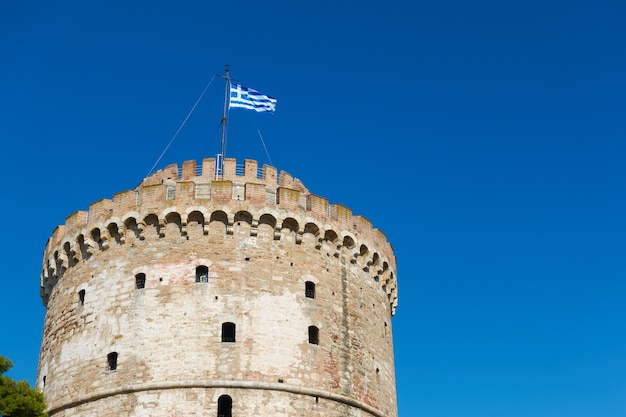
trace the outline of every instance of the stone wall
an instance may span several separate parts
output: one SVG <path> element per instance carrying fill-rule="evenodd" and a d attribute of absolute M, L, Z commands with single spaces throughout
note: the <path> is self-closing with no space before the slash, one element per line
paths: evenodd
<path fill-rule="evenodd" d="M 45 247 L 40 290 L 47 308 L 37 381 L 53 416 L 105 415 L 217 415 L 217 397 L 227 394 L 232 400 L 233 416 L 272 415 L 297 416 L 397 416 L 391 321 L 397 302 L 395 259 L 385 236 L 361 216 L 353 216 L 351 210 L 309 193 L 300 181 L 269 166 L 259 171 L 256 162 L 247 160 L 240 170 L 234 160 L 225 160 L 224 176 L 214 177 L 215 160 L 206 159 L 200 172 L 194 160 L 171 166 L 145 179 L 137 188 L 91 204 L 88 212 L 78 211 L 57 228 Z M 225 323 L 235 328 L 234 340 L 223 340 Z M 115 354 L 114 370 L 109 358 Z"/>

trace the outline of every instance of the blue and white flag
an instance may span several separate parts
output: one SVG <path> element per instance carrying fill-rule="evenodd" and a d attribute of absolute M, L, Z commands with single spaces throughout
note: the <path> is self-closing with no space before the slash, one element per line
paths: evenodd
<path fill-rule="evenodd" d="M 260 112 L 275 112 L 276 108 L 277 99 L 260 93 L 257 91 L 232 82 L 230 80 L 230 93 L 229 108 L 243 108 Z"/>

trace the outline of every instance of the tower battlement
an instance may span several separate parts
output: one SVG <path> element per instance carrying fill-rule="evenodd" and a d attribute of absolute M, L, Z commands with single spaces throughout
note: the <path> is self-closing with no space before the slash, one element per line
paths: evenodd
<path fill-rule="evenodd" d="M 65 225 L 58 226 L 46 245 L 41 283 L 42 297 L 45 305 L 54 284 L 62 273 L 95 249 L 106 249 L 112 240 L 122 244 L 131 224 L 140 236 L 148 225 L 145 219 L 157 217 L 159 231 L 172 221 L 177 223 L 182 234 L 186 235 L 187 222 L 194 221 L 194 214 L 201 213 L 204 227 L 210 222 L 214 213 L 227 214 L 220 220 L 227 224 L 226 233 L 232 233 L 233 224 L 240 210 L 247 212 L 252 234 L 263 215 L 272 216 L 275 239 L 280 239 L 285 220 L 294 216 L 301 221 L 287 225 L 296 235 L 295 243 L 301 243 L 303 234 L 314 231 L 318 243 L 329 238 L 326 232 L 335 239 L 338 246 L 348 245 L 352 247 L 351 262 L 372 266 L 374 277 L 388 289 L 393 312 L 397 304 L 397 286 L 394 278 L 395 260 L 392 249 L 383 233 L 362 216 L 354 216 L 349 208 L 338 204 L 329 204 L 327 199 L 311 194 L 298 179 L 283 171 L 279 175 L 276 168 L 266 165 L 259 171 L 257 161 L 246 159 L 242 169 L 236 165 L 236 159 L 225 158 L 223 178 L 215 179 L 216 158 L 206 158 L 199 171 L 195 160 L 186 161 L 180 166 L 173 164 L 145 178 L 136 189 L 117 193 L 112 200 L 103 199 L 91 204 L 88 211 L 77 211 L 68 217 Z"/>
<path fill-rule="evenodd" d="M 92 203 L 87 211 L 76 211 L 55 229 L 44 250 L 40 284 L 43 303 L 47 307 L 37 384 L 44 392 L 51 416 L 102 415 L 208 415 L 199 410 L 241 410 L 237 415 L 257 415 L 268 409 L 275 415 L 296 416 L 295 410 L 318 407 L 317 415 L 397 417 L 391 323 L 397 304 L 396 261 L 387 237 L 363 216 L 353 214 L 351 209 L 311 193 L 300 180 L 273 167 L 248 159 L 240 166 L 235 159 L 224 159 L 223 172 L 216 174 L 216 160 L 208 157 L 199 164 L 195 161 L 172 164 L 142 180 L 137 187 Z"/>

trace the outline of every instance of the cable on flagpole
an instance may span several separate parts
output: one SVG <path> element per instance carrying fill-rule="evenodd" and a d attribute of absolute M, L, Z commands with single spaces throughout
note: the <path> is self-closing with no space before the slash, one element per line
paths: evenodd
<path fill-rule="evenodd" d="M 261 134 L 260 129 L 257 129 L 258 133 L 264 148 L 269 161 L 270 165 L 274 165 L 273 164 L 270 157 L 266 146 L 264 142 L 263 138 Z"/>
<path fill-rule="evenodd" d="M 150 170 L 146 176 L 147 178 L 151 174 L 171 145 L 179 133 L 182 129 L 193 112 L 201 100 L 214 79 L 215 79 L 215 73 L 208 83 L 195 103 L 188 114 L 183 121 L 178 129 L 173 136 L 170 141 L 161 154 Z"/>

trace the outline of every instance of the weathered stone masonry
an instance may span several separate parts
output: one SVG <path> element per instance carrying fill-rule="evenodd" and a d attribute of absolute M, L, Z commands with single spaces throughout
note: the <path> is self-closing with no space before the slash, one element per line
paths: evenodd
<path fill-rule="evenodd" d="M 46 310 L 37 384 L 44 393 L 51 416 L 218 416 L 218 412 L 225 416 L 397 416 L 391 318 L 397 305 L 396 264 L 392 249 L 385 236 L 362 216 L 354 216 L 350 209 L 310 193 L 299 180 L 268 165 L 259 170 L 257 161 L 245 160 L 242 171 L 234 159 L 225 159 L 224 174 L 215 180 L 215 159 L 207 158 L 197 167 L 195 160 L 169 166 L 143 180 L 137 188 L 91 204 L 88 211 L 77 211 L 56 228 L 45 248 L 41 279 L 41 294 Z"/>

